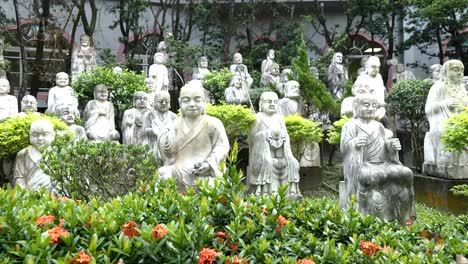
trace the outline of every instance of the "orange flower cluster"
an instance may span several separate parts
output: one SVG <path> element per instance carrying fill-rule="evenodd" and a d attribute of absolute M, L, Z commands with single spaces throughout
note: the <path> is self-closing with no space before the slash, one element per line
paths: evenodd
<path fill-rule="evenodd" d="M 276 232 L 280 232 L 283 226 L 289 223 L 289 221 L 282 216 L 281 215 L 277 218 L 277 222 L 279 223 L 277 227 L 276 228 Z"/>
<path fill-rule="evenodd" d="M 153 228 L 152 235 L 153 239 L 158 239 L 156 238 L 162 239 L 168 233 L 166 229 L 165 229 L 163 225 L 159 224 Z"/>
<path fill-rule="evenodd" d="M 224 243 L 227 237 L 227 234 L 224 232 L 220 231 L 216 233 L 218 243 L 222 244 L 223 243 Z"/>
<path fill-rule="evenodd" d="M 137 224 L 133 221 L 129 221 L 129 222 L 121 226 L 121 232 L 125 234 L 124 235 L 130 238 L 136 237 L 140 236 L 140 233 L 135 229 L 136 225 Z"/>
<path fill-rule="evenodd" d="M 207 263 L 212 264 L 215 262 L 215 258 L 221 255 L 220 254 L 220 253 L 215 251 L 214 249 L 204 248 L 203 248 L 200 253 L 199 256 L 198 264 L 205 264 Z"/>
<path fill-rule="evenodd" d="M 55 216 L 53 215 L 44 215 L 40 217 L 36 220 L 36 224 L 40 225 L 42 228 L 45 224 L 53 222 L 55 220 Z"/>
<path fill-rule="evenodd" d="M 298 260 L 297 264 L 314 264 L 316 263 L 312 260 L 305 258 L 306 259 Z"/>
<path fill-rule="evenodd" d="M 89 264 L 89 263 L 91 260 L 91 256 L 86 254 L 86 253 L 82 251 L 78 253 L 75 259 L 73 259 L 69 260 L 69 263 L 72 264 Z"/>
<path fill-rule="evenodd" d="M 68 232 L 59 225 L 59 226 L 53 228 L 48 230 L 47 232 L 49 237 L 50 237 L 50 242 L 48 243 L 53 244 L 53 243 L 58 244 L 60 241 L 60 237 L 68 237 Z"/>
<path fill-rule="evenodd" d="M 369 241 L 360 241 L 360 245 L 361 249 L 365 255 L 370 256 L 374 255 L 377 252 L 381 249 L 380 246 L 377 245 Z"/>
<path fill-rule="evenodd" d="M 227 264 L 246 264 L 248 263 L 248 259 L 244 259 L 236 256 L 234 257 L 233 258 L 228 260 Z"/>

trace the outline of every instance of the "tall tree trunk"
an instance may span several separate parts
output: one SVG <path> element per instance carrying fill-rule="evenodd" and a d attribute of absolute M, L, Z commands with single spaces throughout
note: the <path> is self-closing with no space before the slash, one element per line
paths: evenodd
<path fill-rule="evenodd" d="M 16 33 L 17 35 L 18 44 L 20 48 L 20 85 L 18 93 L 18 104 L 20 104 L 20 101 L 25 94 L 27 85 L 25 76 L 26 62 L 27 64 L 26 56 L 27 56 L 25 47 L 21 25 L 21 19 L 19 13 L 19 11 L 18 0 L 13 0 L 17 29 Z"/>
<path fill-rule="evenodd" d="M 235 4 L 235 0 L 229 0 L 229 8 L 227 20 L 227 25 L 226 23 L 223 41 L 222 64 L 227 64 L 228 60 L 229 60 L 230 44 L 232 36 L 233 36 L 235 27 L 233 19 L 234 19 Z"/>

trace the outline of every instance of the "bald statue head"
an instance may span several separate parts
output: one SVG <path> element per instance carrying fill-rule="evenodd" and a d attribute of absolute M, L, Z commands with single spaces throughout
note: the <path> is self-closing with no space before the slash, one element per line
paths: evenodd
<path fill-rule="evenodd" d="M 370 56 L 367 61 L 366 64 L 366 73 L 371 77 L 375 77 L 379 74 L 380 70 L 380 59 L 376 56 Z"/>
<path fill-rule="evenodd" d="M 40 119 L 33 122 L 30 127 L 30 134 L 29 132 L 30 139 L 30 143 L 37 148 L 41 147 L 45 148 L 49 147 L 52 143 L 55 137 L 55 134 L 54 129 L 52 124 L 49 120 L 41 119 Z"/>
<path fill-rule="evenodd" d="M 137 91 L 134 93 L 133 100 L 133 106 L 138 109 L 144 109 L 147 107 L 148 101 L 148 94 L 145 92 L 141 91 Z"/>
<path fill-rule="evenodd" d="M 66 87 L 69 83 L 69 75 L 67 73 L 63 72 L 60 72 L 56 74 L 56 85 L 60 87 Z"/>
<path fill-rule="evenodd" d="M 179 100 L 182 116 L 185 117 L 194 119 L 204 114 L 205 106 L 205 96 L 204 92 L 203 87 L 189 83 L 181 88 Z"/>
<path fill-rule="evenodd" d="M 440 75 L 441 75 L 441 81 L 445 82 L 447 84 L 459 85 L 462 83 L 464 71 L 464 67 L 463 63 L 459 60 L 457 60 L 453 59 L 448 61 L 443 64 Z"/>
<path fill-rule="evenodd" d="M 0 78 L 0 95 L 7 95 L 10 91 L 10 84 L 8 80 L 3 78 Z"/>
<path fill-rule="evenodd" d="M 21 111 L 27 113 L 37 112 L 37 101 L 35 97 L 30 95 L 27 95 L 23 97 L 21 103 Z"/>
<path fill-rule="evenodd" d="M 55 110 L 56 115 L 64 122 L 69 126 L 75 123 L 75 117 L 73 109 L 70 105 L 64 104 L 60 104 L 62 105 L 57 106 Z"/>
<path fill-rule="evenodd" d="M 285 97 L 290 98 L 296 98 L 300 97 L 300 90 L 299 88 L 300 86 L 298 82 L 294 80 L 290 81 L 289 81 L 284 84 L 285 90 Z"/>
<path fill-rule="evenodd" d="M 374 119 L 375 117 L 376 110 L 380 108 L 381 105 L 379 104 L 378 99 L 377 97 L 369 93 L 365 93 L 363 94 L 359 94 L 354 97 L 353 104 L 353 116 L 359 118 L 363 119 L 370 120 Z"/>
<path fill-rule="evenodd" d="M 154 107 L 157 111 L 162 113 L 167 112 L 170 108 L 170 96 L 169 92 L 165 91 L 159 91 L 155 93 L 154 100 Z"/>
<path fill-rule="evenodd" d="M 265 92 L 261 94 L 259 106 L 259 111 L 264 113 L 268 115 L 272 115 L 278 112 L 278 95 L 274 92 Z"/>

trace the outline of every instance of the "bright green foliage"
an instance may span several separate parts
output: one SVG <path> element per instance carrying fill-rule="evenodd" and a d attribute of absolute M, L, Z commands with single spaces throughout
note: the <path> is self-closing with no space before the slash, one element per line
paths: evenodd
<path fill-rule="evenodd" d="M 2 263 L 66 263 L 82 251 L 91 256 L 93 263 L 115 263 L 120 259 L 126 263 L 197 263 L 202 248 L 210 248 L 220 253 L 215 263 L 231 263 L 234 256 L 248 259 L 249 263 L 297 263 L 298 259 L 308 258 L 318 263 L 453 263 L 456 254 L 468 255 L 466 234 L 468 219 L 467 214 L 458 216 L 446 215 L 429 208 L 418 206 L 418 218 L 412 226 L 406 227 L 394 222 L 385 222 L 370 216 L 364 216 L 352 209 L 340 210 L 337 201 L 329 198 L 306 198 L 300 201 L 290 201 L 285 196 L 285 188 L 280 189 L 279 195 L 258 197 L 242 195 L 246 188 L 242 183 L 242 175 L 236 171 L 235 166 L 230 165 L 228 174 L 215 181 L 214 188 L 199 182 L 196 193 L 192 188 L 183 193 L 179 192 L 174 181 L 153 181 L 133 192 L 107 202 L 97 199 L 85 202 L 59 200 L 44 191 L 28 192 L 20 188 L 0 190 L 0 259 Z M 437 232 L 445 241 L 445 247 L 435 253 L 433 245 L 424 243 L 419 233 L 422 229 Z M 388 248 L 388 252 L 380 251 L 368 258 L 359 247 L 360 241 L 371 241 L 379 246 Z M 64 220 L 61 226 L 69 234 L 59 239 L 58 244 L 51 242 L 47 231 L 57 226 L 60 219 Z M 135 222 L 134 237 L 128 237 L 122 232 L 130 221 Z M 53 215 L 56 219 L 41 226 L 35 221 L 43 215 Z M 153 229 L 159 223 L 168 233 L 164 236 L 153 236 Z M 281 226 L 278 219 L 280 215 L 288 222 Z M 230 161 L 235 163 L 235 155 L 231 155 Z"/>
<path fill-rule="evenodd" d="M 300 89 L 302 97 L 307 101 L 311 101 L 316 108 L 321 111 L 336 111 L 338 107 L 335 101 L 327 90 L 325 84 L 319 80 L 313 77 L 310 71 L 310 66 L 307 53 L 307 49 L 303 37 L 301 43 L 298 47 L 298 52 L 299 56 L 293 61 L 293 68 L 297 75 L 297 80 L 300 85 Z"/>
<path fill-rule="evenodd" d="M 94 99 L 94 87 L 99 84 L 103 84 L 108 87 L 110 96 L 116 110 L 118 116 L 128 109 L 132 108 L 134 91 L 147 91 L 144 81 L 145 76 L 125 69 L 122 73 L 113 73 L 111 67 L 95 67 L 93 71 L 89 73 L 83 73 L 79 75 L 72 85 L 78 96 L 81 104 L 84 105 L 89 101 Z"/>
<path fill-rule="evenodd" d="M 1 122 L 0 123 L 0 158 L 14 157 L 19 151 L 29 145 L 29 132 L 31 123 L 39 119 L 43 119 L 50 120 L 54 126 L 55 131 L 62 130 L 67 130 L 68 126 L 59 119 L 55 117 L 43 115 L 33 114 L 29 114 L 25 116 L 11 117 Z"/>
<path fill-rule="evenodd" d="M 290 142 L 293 153 L 298 161 L 302 155 L 304 151 L 305 145 L 310 144 L 317 143 L 321 142 L 323 136 L 323 132 L 318 123 L 315 122 L 297 115 L 293 115 L 284 118 L 289 137 L 290 137 Z"/>
<path fill-rule="evenodd" d="M 109 141 L 100 143 L 90 142 L 85 140 L 81 140 L 75 144 L 65 144 L 54 146 L 43 154 L 43 158 L 40 165 L 46 174 L 50 175 L 52 180 L 56 183 L 55 188 L 63 195 L 71 195 L 76 198 L 89 201 L 92 197 L 100 197 L 104 199 L 110 199 L 136 190 L 140 181 L 149 181 L 153 179 L 159 166 L 154 155 L 150 150 L 148 146 L 136 145 L 123 145 L 114 143 Z"/>
<path fill-rule="evenodd" d="M 209 90 L 211 93 L 211 95 L 214 99 L 217 104 L 224 100 L 224 93 L 225 89 L 229 86 L 229 83 L 233 75 L 232 74 L 227 68 L 223 68 L 223 69 L 215 71 L 213 71 L 209 74 L 204 77 L 203 85 L 205 89 Z"/>
<path fill-rule="evenodd" d="M 442 140 L 445 144 L 445 149 L 449 151 L 458 151 L 456 152 L 468 151 L 468 107 L 465 107 L 464 111 L 458 114 L 452 115 L 447 121 L 444 133 L 442 135 Z"/>
<path fill-rule="evenodd" d="M 255 116 L 252 111 L 244 106 L 231 104 L 223 104 L 219 105 L 207 105 L 206 109 L 206 113 L 211 116 L 213 116 L 220 119 L 224 126 L 231 145 L 241 136 L 245 137 L 249 132 L 252 126 L 255 121 Z"/>
<path fill-rule="evenodd" d="M 326 139 L 330 144 L 335 145 L 340 145 L 341 141 L 341 134 L 344 124 L 350 120 L 351 119 L 346 116 L 342 116 L 340 120 L 334 122 L 332 127 L 328 133 L 328 138 Z"/>
<path fill-rule="evenodd" d="M 457 185 L 455 186 L 451 189 L 450 190 L 453 194 L 457 195 L 461 195 L 466 196 L 468 197 L 468 184 L 463 184 L 461 185 Z"/>

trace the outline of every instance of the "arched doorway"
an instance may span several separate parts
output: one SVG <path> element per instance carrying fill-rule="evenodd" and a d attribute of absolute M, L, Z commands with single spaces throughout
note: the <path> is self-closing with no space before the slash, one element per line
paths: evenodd
<path fill-rule="evenodd" d="M 350 33 L 353 37 L 352 47 L 351 47 L 347 56 L 348 71 L 350 75 L 356 74 L 361 65 L 360 65 L 362 58 L 367 57 L 373 55 L 379 57 L 381 60 L 381 67 L 380 71 L 384 79 L 387 77 L 387 69 L 383 66 L 385 65 L 388 53 L 388 49 L 386 45 L 379 39 L 374 37 L 373 40 L 371 36 L 365 33 L 360 32 L 358 33 Z"/>

